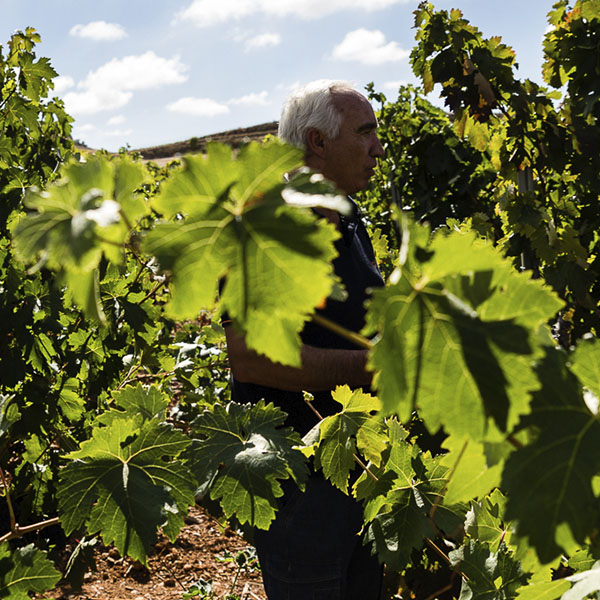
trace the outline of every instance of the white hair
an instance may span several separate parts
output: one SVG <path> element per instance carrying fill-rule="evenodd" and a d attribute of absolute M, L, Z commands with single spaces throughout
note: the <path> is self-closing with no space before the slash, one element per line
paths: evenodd
<path fill-rule="evenodd" d="M 278 130 L 278 136 L 284 141 L 306 150 L 306 136 L 309 128 L 316 128 L 327 137 L 335 139 L 338 135 L 342 120 L 342 116 L 334 102 L 335 93 L 357 92 L 349 82 L 323 79 L 314 81 L 295 91 L 286 101 L 283 107 Z"/>

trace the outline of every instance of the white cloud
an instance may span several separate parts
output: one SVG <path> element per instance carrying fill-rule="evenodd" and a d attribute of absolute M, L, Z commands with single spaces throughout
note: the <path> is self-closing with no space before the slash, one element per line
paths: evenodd
<path fill-rule="evenodd" d="M 75 128 L 77 132 L 89 132 L 94 131 L 96 130 L 96 126 L 90 123 L 86 123 L 81 125 L 74 124 L 74 128 Z"/>
<path fill-rule="evenodd" d="M 253 37 L 246 40 L 244 45 L 246 53 L 253 50 L 271 46 L 273 47 L 281 44 L 282 39 L 280 34 L 276 33 L 265 33 Z"/>
<path fill-rule="evenodd" d="M 269 16 L 283 17 L 294 16 L 306 19 L 318 19 L 344 10 L 355 9 L 365 10 L 369 12 L 386 8 L 398 4 L 407 4 L 410 0 L 357 0 L 215 0 L 193 0 L 186 8 L 177 13 L 175 21 L 193 21 L 197 26 L 206 27 L 234 19 L 239 20 L 253 14 L 262 13 Z"/>
<path fill-rule="evenodd" d="M 230 111 L 229 107 L 214 100 L 207 98 L 184 97 L 166 106 L 168 111 L 195 116 L 206 117 L 212 117 L 229 113 Z"/>
<path fill-rule="evenodd" d="M 112 126 L 120 125 L 120 124 L 124 123 L 126 119 L 123 115 L 117 115 L 108 119 L 107 124 L 107 125 Z"/>
<path fill-rule="evenodd" d="M 230 111 L 229 105 L 260 106 L 269 105 L 267 90 L 257 93 L 252 93 L 239 97 L 230 99 L 225 102 L 219 102 L 210 98 L 184 97 L 174 102 L 167 105 L 167 110 L 178 113 L 188 115 L 204 117 L 214 117 L 219 115 L 228 114 Z"/>
<path fill-rule="evenodd" d="M 69 33 L 73 36 L 90 39 L 94 41 L 115 41 L 123 38 L 127 36 L 125 29 L 120 25 L 116 23 L 108 23 L 104 21 L 94 21 L 87 24 L 78 24 L 72 27 Z"/>
<path fill-rule="evenodd" d="M 403 60 L 409 56 L 410 52 L 402 48 L 397 42 L 393 41 L 386 43 L 386 39 L 384 33 L 378 30 L 369 30 L 362 28 L 347 33 L 345 37 L 341 43 L 334 47 L 332 54 L 333 59 L 358 62 L 368 65 L 377 65 L 388 62 L 395 62 Z"/>
<path fill-rule="evenodd" d="M 189 77 L 184 74 L 189 68 L 180 61 L 178 56 L 171 59 L 167 59 L 157 56 L 152 50 L 140 55 L 132 55 L 117 59 L 113 59 L 96 70 L 88 74 L 85 81 L 78 85 L 90 89 L 97 87 L 115 87 L 122 90 L 138 90 L 155 88 L 165 85 L 185 82 Z"/>
<path fill-rule="evenodd" d="M 54 94 L 60 96 L 67 90 L 71 88 L 75 85 L 74 79 L 69 76 L 58 76 L 53 80 L 54 86 Z"/>
<path fill-rule="evenodd" d="M 395 81 L 388 81 L 383 83 L 382 86 L 383 90 L 388 91 L 392 91 L 397 92 L 401 86 L 403 86 L 407 85 L 407 81 L 403 80 L 397 80 Z"/>
<path fill-rule="evenodd" d="M 259 105 L 263 106 L 269 104 L 267 100 L 268 95 L 267 91 L 263 91 L 259 93 L 251 93 L 238 98 L 229 99 L 228 104 L 253 105 Z"/>
<path fill-rule="evenodd" d="M 103 135 L 117 137 L 121 136 L 121 137 L 130 135 L 133 131 L 133 129 L 128 129 L 124 130 L 118 129 L 114 129 L 116 130 L 109 130 L 103 133 L 105 134 Z"/>
<path fill-rule="evenodd" d="M 179 57 L 168 59 L 157 56 L 154 52 L 149 51 L 141 55 L 132 55 L 109 61 L 94 71 L 89 72 L 85 79 L 77 84 L 78 91 L 70 92 L 63 97 L 68 112 L 75 114 L 90 114 L 106 110 L 118 109 L 126 105 L 131 99 L 134 91 L 150 89 L 184 82 L 189 78 L 185 73 L 189 68 L 180 61 Z"/>
<path fill-rule="evenodd" d="M 68 92 L 63 98 L 67 112 L 74 115 L 87 114 L 93 114 L 102 111 L 115 109 L 123 107 L 131 100 L 133 93 L 115 89 L 108 89 L 94 88 L 96 89 L 87 90 L 80 92 Z"/>

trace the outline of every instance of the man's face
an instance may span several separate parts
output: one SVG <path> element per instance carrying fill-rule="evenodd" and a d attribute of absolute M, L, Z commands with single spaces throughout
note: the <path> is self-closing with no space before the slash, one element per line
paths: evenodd
<path fill-rule="evenodd" d="M 377 160 L 384 155 L 383 148 L 376 134 L 377 121 L 372 108 L 366 98 L 359 93 L 344 92 L 335 95 L 335 103 L 342 116 L 342 120 L 338 136 L 334 139 L 324 138 L 324 160 L 321 171 L 323 175 L 335 183 L 343 191 L 348 194 L 352 194 L 367 187 L 369 179 L 373 176 Z"/>

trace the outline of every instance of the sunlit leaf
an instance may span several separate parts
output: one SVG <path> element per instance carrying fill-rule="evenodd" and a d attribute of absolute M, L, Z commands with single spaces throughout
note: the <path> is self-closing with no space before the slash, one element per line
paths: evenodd
<path fill-rule="evenodd" d="M 189 318 L 215 303 L 219 279 L 225 278 L 220 304 L 244 335 L 249 346 L 275 361 L 290 365 L 299 366 L 299 331 L 316 305 L 330 294 L 332 283 L 332 260 L 335 254 L 332 242 L 339 236 L 332 227 L 311 213 L 287 206 L 281 195 L 285 172 L 299 165 L 301 155 L 297 149 L 276 143 L 264 144 L 253 143 L 243 148 L 236 157 L 219 145 L 210 145 L 206 158 L 191 158 L 184 170 L 174 175 L 155 202 L 155 207 L 165 215 L 184 214 L 187 219 L 158 225 L 146 238 L 145 249 L 157 257 L 162 267 L 172 273 L 170 314 L 177 318 Z"/>
<path fill-rule="evenodd" d="M 562 304 L 543 284 L 515 271 L 493 248 L 467 235 L 457 233 L 449 236 L 436 236 L 431 244 L 424 248 L 416 245 L 412 252 L 421 259 L 406 264 L 398 281 L 383 291 L 376 290 L 368 312 L 372 327 L 380 330 L 381 336 L 372 353 L 371 365 L 379 373 L 375 380 L 385 411 L 398 413 L 401 420 L 407 421 L 415 408 L 432 433 L 443 425 L 449 433 L 481 440 L 488 432 L 488 418 L 502 431 L 510 430 L 529 409 L 529 393 L 538 386 L 532 362 L 541 352 L 540 339 L 535 335 L 536 329 L 554 314 Z"/>
<path fill-rule="evenodd" d="M 382 434 L 382 427 L 379 420 L 371 419 L 370 414 L 379 410 L 380 404 L 377 398 L 369 394 L 363 393 L 361 389 L 352 391 L 348 386 L 338 386 L 333 393 L 333 398 L 342 405 L 342 409 L 337 414 L 326 417 L 320 424 L 320 438 L 315 457 L 315 465 L 323 469 L 323 474 L 337 487 L 345 492 L 347 488 L 350 471 L 357 466 L 355 459 L 357 448 L 356 440 L 359 439 L 366 458 L 378 465 L 381 460 L 381 453 L 387 445 L 386 439 Z"/>

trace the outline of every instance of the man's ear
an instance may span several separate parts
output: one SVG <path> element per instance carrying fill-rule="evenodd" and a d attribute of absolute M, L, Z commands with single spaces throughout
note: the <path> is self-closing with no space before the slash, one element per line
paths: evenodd
<path fill-rule="evenodd" d="M 313 155 L 322 158 L 324 153 L 325 145 L 325 141 L 322 134 L 318 129 L 314 128 L 310 128 L 307 133 L 306 138 L 306 147 L 307 155 Z"/>

